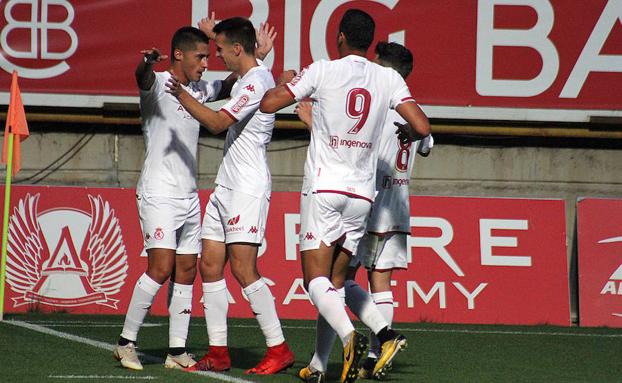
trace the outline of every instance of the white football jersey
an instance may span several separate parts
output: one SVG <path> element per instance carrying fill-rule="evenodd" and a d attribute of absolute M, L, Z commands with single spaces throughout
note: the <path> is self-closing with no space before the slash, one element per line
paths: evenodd
<path fill-rule="evenodd" d="M 401 103 L 412 99 L 407 86 L 402 77 L 391 68 L 382 67 L 359 56 L 351 55 L 341 59 L 331 61 L 321 60 L 312 64 L 287 84 L 287 88 L 298 102 L 307 97 L 313 98 L 311 143 L 308 148 L 304 174 L 303 192 L 337 192 L 373 200 L 375 191 L 375 177 L 379 138 L 389 108 L 394 108 Z"/>
<path fill-rule="evenodd" d="M 258 197 L 270 195 L 271 187 L 271 179 L 266 156 L 266 149 L 271 139 L 275 118 L 274 114 L 262 113 L 259 109 L 260 101 L 267 90 L 274 87 L 275 83 L 272 75 L 268 68 L 263 65 L 254 67 L 235 83 L 231 91 L 231 98 L 220 110 L 231 116 L 236 122 L 228 128 L 224 150 L 223 159 L 216 178 L 216 184 Z"/>
<path fill-rule="evenodd" d="M 410 178 L 413 170 L 416 153 L 419 142 L 403 143 L 398 139 L 394 122 L 405 123 L 404 119 L 392 109 L 387 115 L 381 135 L 379 145 L 378 163 L 376 177 L 376 189 L 378 193 L 372 207 L 372 212 L 367 227 L 367 232 L 378 233 L 398 232 L 410 234 L 409 186 Z"/>
<path fill-rule="evenodd" d="M 197 191 L 197 163 L 196 156 L 200 126 L 198 121 L 191 116 L 174 96 L 166 92 L 166 83 L 172 75 L 168 72 L 155 72 L 155 80 L 150 90 L 140 90 L 140 106 L 145 147 L 145 156 L 143 166 L 137 187 L 137 192 L 153 195 L 180 198 L 187 198 L 193 196 Z M 191 83 L 183 88 L 193 97 L 202 103 L 215 100 L 222 86 L 221 81 L 211 82 L 200 81 Z"/>

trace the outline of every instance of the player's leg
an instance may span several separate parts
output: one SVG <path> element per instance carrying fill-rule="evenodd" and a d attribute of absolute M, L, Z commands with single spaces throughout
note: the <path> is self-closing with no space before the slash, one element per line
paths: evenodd
<path fill-rule="evenodd" d="M 168 307 L 169 313 L 169 351 L 165 363 L 166 368 L 188 368 L 197 363 L 186 351 L 186 345 L 192 309 L 193 285 L 196 275 L 197 254 L 200 252 L 201 246 L 200 240 L 201 232 L 200 216 L 201 217 L 199 198 L 195 197 L 182 200 L 185 208 L 185 219 L 183 224 L 177 231 L 178 244 L 174 275 L 170 282 Z"/>
<path fill-rule="evenodd" d="M 301 254 L 304 282 L 310 297 L 320 314 L 335 331 L 344 345 L 344 360 L 341 378 L 342 382 L 354 381 L 357 375 L 356 368 L 360 357 L 367 347 L 367 338 L 356 332 L 346 312 L 341 299 L 337 290 L 330 280 L 331 274 L 335 274 L 338 278 L 343 278 L 341 268 L 333 269 L 335 250 L 333 244 L 346 233 L 342 220 L 343 211 L 348 207 L 351 198 L 340 194 L 326 193 L 301 195 L 301 229 L 300 233 L 301 245 Z M 362 225 L 371 205 L 367 202 L 366 210 L 360 212 Z"/>
<path fill-rule="evenodd" d="M 260 275 L 257 268 L 258 249 L 263 240 L 269 207 L 269 200 L 266 196 L 258 197 L 239 192 L 233 191 L 228 206 L 231 216 L 240 216 L 238 224 L 243 230 L 232 231 L 227 234 L 227 250 L 232 274 L 243 289 L 266 341 L 267 349 L 265 356 L 256 366 L 246 371 L 247 374 L 274 374 L 292 365 L 294 361 L 294 356 L 285 341 L 280 321 L 277 314 L 275 300 L 269 288 Z"/>
<path fill-rule="evenodd" d="M 393 319 L 393 297 L 390 283 L 393 270 L 404 269 L 407 267 L 407 239 L 406 234 L 398 233 L 386 235 L 377 255 L 373 261 L 368 261 L 371 271 L 369 278 L 372 295 L 375 305 L 389 324 L 391 324 Z M 407 347 L 406 338 L 401 335 L 391 340 L 378 339 L 378 346 L 372 345 L 372 350 L 375 346 L 378 359 L 373 368 L 372 376 L 377 379 L 383 378 L 391 367 L 393 360 L 399 351 Z"/>
<path fill-rule="evenodd" d="M 135 285 L 128 308 L 122 332 L 114 351 L 114 356 L 121 362 L 122 366 L 130 369 L 141 370 L 142 366 L 136 354 L 135 347 L 139 330 L 143 323 L 146 315 L 153 302 L 155 296 L 163 284 L 171 275 L 173 269 L 175 258 L 176 241 L 173 220 L 175 208 L 168 199 L 142 195 L 137 197 L 137 204 L 144 241 L 144 246 L 147 252 L 148 264 L 146 272 L 140 276 Z"/>
<path fill-rule="evenodd" d="M 202 281 L 203 305 L 209 344 L 208 352 L 189 370 L 203 370 L 222 371 L 230 369 L 231 363 L 227 345 L 227 317 L 229 304 L 227 286 L 224 276 L 224 269 L 228 258 L 226 252 L 224 227 L 220 201 L 222 189 L 218 187 L 211 195 L 205 210 L 202 226 L 202 243 L 201 258 L 199 262 L 199 269 Z"/>

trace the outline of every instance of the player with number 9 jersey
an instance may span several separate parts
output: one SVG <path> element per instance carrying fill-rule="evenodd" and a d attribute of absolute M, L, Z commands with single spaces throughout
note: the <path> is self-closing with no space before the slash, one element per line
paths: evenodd
<path fill-rule="evenodd" d="M 390 68 L 383 67 L 357 55 L 350 55 L 340 59 L 331 61 L 321 60 L 312 64 L 285 86 L 297 102 L 309 96 L 314 100 L 313 115 L 313 127 L 304 172 L 303 192 L 336 192 L 373 201 L 375 192 L 374 176 L 377 162 L 378 140 L 388 110 L 413 99 L 405 82 L 397 72 Z"/>

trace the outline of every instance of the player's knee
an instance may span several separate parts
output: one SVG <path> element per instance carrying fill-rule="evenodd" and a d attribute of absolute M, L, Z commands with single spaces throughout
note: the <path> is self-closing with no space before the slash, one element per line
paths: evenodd
<path fill-rule="evenodd" d="M 147 274 L 151 279 L 160 284 L 163 284 L 171 276 L 172 272 L 172 266 L 166 265 L 150 265 L 147 270 Z"/>
<path fill-rule="evenodd" d="M 257 271 L 253 265 L 247 265 L 243 263 L 231 263 L 231 271 L 234 277 L 239 283 L 242 287 L 247 286 L 261 278 Z"/>

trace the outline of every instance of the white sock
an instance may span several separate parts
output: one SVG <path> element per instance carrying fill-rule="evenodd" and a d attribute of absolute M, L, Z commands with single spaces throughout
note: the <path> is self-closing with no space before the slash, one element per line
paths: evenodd
<path fill-rule="evenodd" d="M 169 347 L 174 348 L 185 347 L 187 338 L 191 315 L 192 305 L 193 285 L 185 285 L 177 283 L 173 283 L 173 290 L 168 309 L 169 311 Z"/>
<path fill-rule="evenodd" d="M 328 278 L 324 277 L 317 277 L 309 282 L 309 295 L 311 300 L 318 310 L 320 314 L 335 331 L 340 338 L 344 346 L 348 341 L 354 329 L 337 291 Z"/>
<path fill-rule="evenodd" d="M 316 340 L 315 351 L 309 364 L 312 368 L 312 370 L 317 371 L 326 372 L 331 351 L 334 345 L 337 334 L 321 315 L 318 315 L 316 323 Z M 343 305 L 345 305 L 345 289 L 343 288 L 337 290 Z"/>
<path fill-rule="evenodd" d="M 380 312 L 368 292 L 360 287 L 354 280 L 347 280 L 344 285 L 346 293 L 346 302 L 351 311 L 374 333 L 378 333 L 382 329 L 388 326 L 389 324 Z"/>
<path fill-rule="evenodd" d="M 155 296 L 162 285 L 159 284 L 153 280 L 145 273 L 143 273 L 136 283 L 130 303 L 128 307 L 123 329 L 121 335 L 122 337 L 136 343 L 138 332 L 144 321 L 144 319 L 148 311 L 151 306 Z"/>
<path fill-rule="evenodd" d="M 394 311 L 393 300 L 393 295 L 391 291 L 382 291 L 384 292 L 372 293 L 372 298 L 376 305 L 379 311 L 385 319 L 389 323 L 389 327 L 392 323 L 393 315 Z M 368 355 L 369 357 L 376 358 L 380 355 L 380 345 L 379 341 L 375 335 L 372 332 L 370 335 L 370 347 Z"/>
<path fill-rule="evenodd" d="M 275 300 L 269 288 L 264 281 L 260 278 L 243 289 L 250 303 L 253 312 L 265 337 L 267 346 L 272 347 L 280 344 L 285 341 L 279 319 L 277 315 L 275 304 Z"/>
<path fill-rule="evenodd" d="M 229 304 L 228 299 L 226 281 L 223 279 L 219 281 L 213 282 L 202 283 L 204 307 L 204 313 L 209 341 L 209 345 L 214 346 L 227 346 L 227 316 Z"/>

